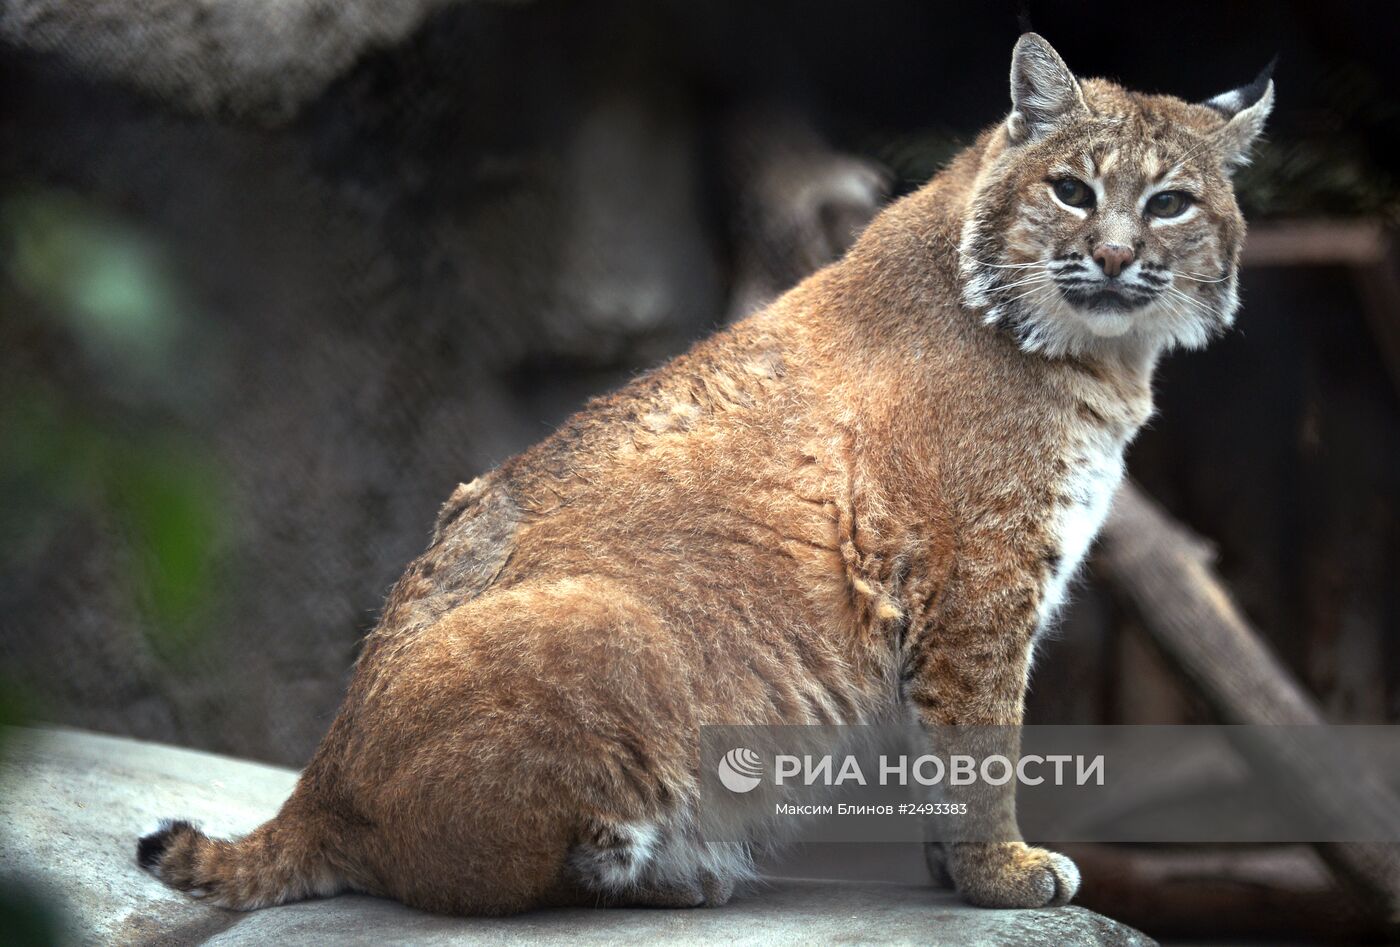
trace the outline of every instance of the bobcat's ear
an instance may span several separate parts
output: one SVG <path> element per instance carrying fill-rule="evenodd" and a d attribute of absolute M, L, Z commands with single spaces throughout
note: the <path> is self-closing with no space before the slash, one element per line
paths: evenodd
<path fill-rule="evenodd" d="M 1012 111 L 1006 122 L 1008 137 L 1014 145 L 1041 138 L 1058 123 L 1075 114 L 1089 114 L 1078 81 L 1049 43 L 1036 33 L 1028 32 L 1020 37 L 1013 51 L 1010 79 Z"/>
<path fill-rule="evenodd" d="M 1214 134 L 1217 150 L 1227 170 L 1233 171 L 1250 163 L 1250 149 L 1263 130 L 1265 122 L 1272 109 L 1274 98 L 1274 88 L 1272 77 L 1275 61 L 1271 63 L 1249 84 L 1214 97 L 1203 104 L 1229 118 L 1227 123 Z"/>

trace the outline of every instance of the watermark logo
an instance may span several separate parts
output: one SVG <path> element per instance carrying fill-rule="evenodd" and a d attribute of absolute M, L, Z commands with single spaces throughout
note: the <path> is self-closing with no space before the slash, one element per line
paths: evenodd
<path fill-rule="evenodd" d="M 729 750 L 721 759 L 717 768 L 721 783 L 729 790 L 736 793 L 748 793 L 759 785 L 763 772 L 762 761 L 758 753 L 742 746 Z"/>
<path fill-rule="evenodd" d="M 801 842 L 911 842 L 929 837 L 944 842 L 1002 843 L 1020 836 L 1066 842 L 1161 843 L 1400 843 L 1400 823 L 1371 806 L 1335 804 L 1351 778 L 1375 760 L 1400 759 L 1400 726 L 1241 726 L 977 725 L 934 727 L 898 720 L 872 726 L 706 725 L 698 728 L 700 784 L 692 831 L 706 842 L 725 844 L 750 842 L 758 820 L 775 820 Z M 1320 789 L 1318 799 L 1276 792 L 1278 752 L 1296 752 L 1341 776 Z M 1199 779 L 1177 786 L 1162 783 L 1164 761 L 1188 759 Z M 1138 785 L 1154 786 L 1152 801 L 1123 805 Z"/>
<path fill-rule="evenodd" d="M 933 754 L 916 757 L 879 755 L 878 768 L 869 774 L 856 756 L 776 754 L 772 776 L 774 786 L 867 786 L 873 783 L 881 786 L 936 785 L 963 786 L 979 783 L 998 787 L 1014 781 L 1027 786 L 1105 785 L 1105 755 L 1091 757 L 1066 754 L 1027 754 L 1014 760 L 998 753 L 984 757 L 953 753 L 945 759 Z M 762 755 L 742 745 L 726 751 L 716 767 L 722 784 L 733 793 L 748 793 L 758 786 L 765 774 Z"/>

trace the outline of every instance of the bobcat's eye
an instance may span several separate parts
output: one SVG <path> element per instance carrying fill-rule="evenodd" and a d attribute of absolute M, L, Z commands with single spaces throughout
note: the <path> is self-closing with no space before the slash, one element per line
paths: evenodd
<path fill-rule="evenodd" d="M 1191 206 L 1193 199 L 1189 194 L 1179 191 L 1165 191 L 1153 195 L 1147 202 L 1146 208 L 1148 215 L 1160 218 L 1172 218 L 1180 215 Z"/>
<path fill-rule="evenodd" d="M 1095 193 L 1086 183 L 1074 178 L 1066 177 L 1051 182 L 1054 194 L 1059 201 L 1071 207 L 1078 208 L 1085 208 L 1092 207 L 1095 202 Z"/>

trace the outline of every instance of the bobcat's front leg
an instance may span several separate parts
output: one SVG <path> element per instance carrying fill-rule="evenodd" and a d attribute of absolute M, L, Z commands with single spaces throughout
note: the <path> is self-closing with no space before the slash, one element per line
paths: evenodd
<path fill-rule="evenodd" d="M 946 758 L 966 754 L 980 761 L 995 753 L 1016 762 L 1035 620 L 1035 595 L 1008 596 L 1005 605 L 1018 605 L 1012 615 L 1003 608 L 987 615 L 983 609 L 966 610 L 982 620 L 974 623 L 945 614 L 942 620 L 911 641 L 906 658 L 906 698 L 916 712 L 934 752 Z M 997 786 L 979 780 L 964 786 L 947 785 L 942 802 L 965 807 L 965 814 L 942 817 L 927 843 L 930 868 L 936 872 L 942 866 L 964 900 L 983 907 L 1036 907 L 1066 904 L 1079 888 L 1079 873 L 1073 862 L 1063 855 L 1024 844 L 1017 825 L 1015 806 L 1016 779 Z"/>

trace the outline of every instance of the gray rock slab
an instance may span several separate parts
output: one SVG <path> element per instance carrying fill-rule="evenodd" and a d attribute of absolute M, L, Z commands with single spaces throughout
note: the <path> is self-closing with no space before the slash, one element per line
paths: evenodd
<path fill-rule="evenodd" d="M 134 840 L 164 816 L 195 818 L 212 834 L 243 833 L 272 815 L 291 789 L 297 775 L 292 771 L 127 739 L 66 730 L 7 730 L 0 746 L 0 802 L 6 815 L 0 841 L 0 875 L 22 878 L 66 915 L 70 939 L 75 943 L 255 945 L 274 944 L 376 945 L 385 943 L 448 944 L 870 944 L 914 943 L 966 947 L 1014 947 L 1018 945 L 1150 945 L 1152 940 L 1109 919 L 1077 907 L 1030 911 L 990 911 L 967 907 L 948 892 L 920 886 L 775 878 L 719 909 L 556 910 L 502 919 L 453 918 L 423 913 L 386 900 L 354 895 L 307 902 L 244 914 L 203 906 L 165 888 L 134 865 Z"/>

